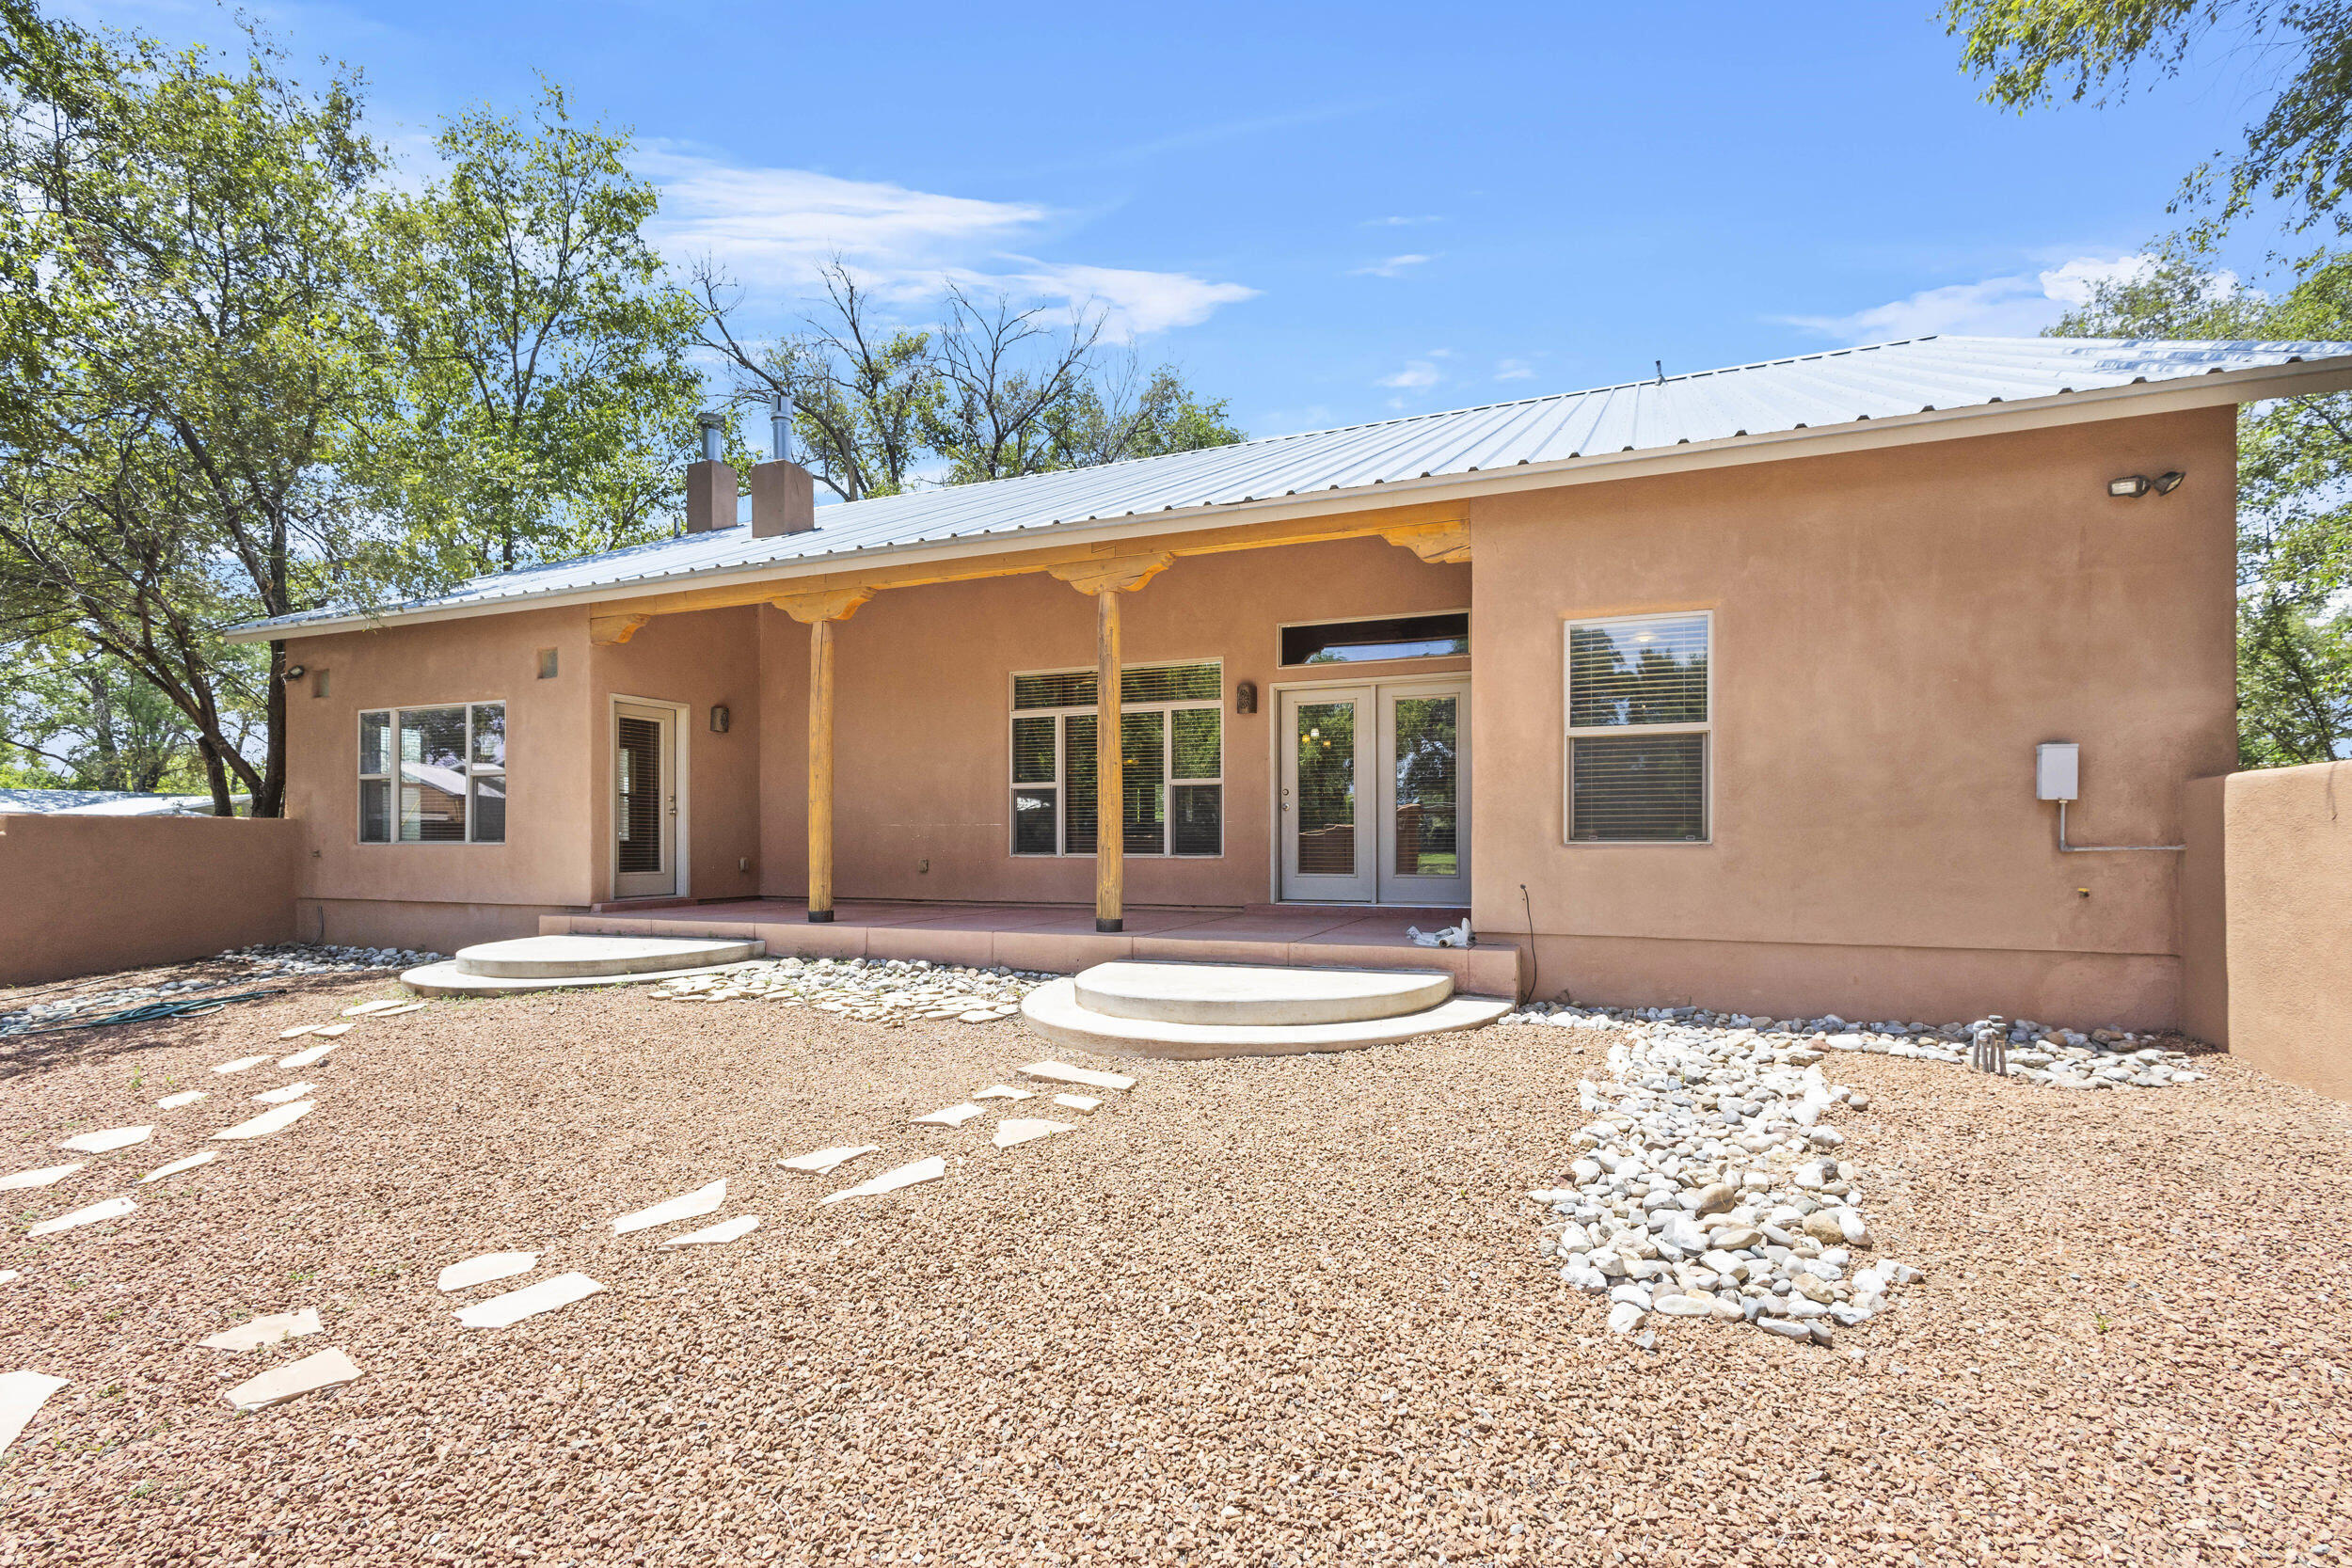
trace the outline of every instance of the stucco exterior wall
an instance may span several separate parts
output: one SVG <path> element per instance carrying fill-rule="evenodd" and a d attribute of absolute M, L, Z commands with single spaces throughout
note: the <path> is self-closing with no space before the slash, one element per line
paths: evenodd
<path fill-rule="evenodd" d="M 836 630 L 835 886 L 838 896 L 1092 902 L 1093 857 L 1012 857 L 1009 845 L 1010 677 L 1016 673 L 1094 666 L 1096 609 L 1091 598 L 1041 574 L 882 592 Z M 1225 854 L 1216 858 L 1125 857 L 1125 894 L 1130 904 L 1238 905 L 1270 900 L 1274 686 L 1306 673 L 1278 668 L 1279 624 L 1468 608 L 1470 568 L 1428 563 L 1377 538 L 1185 558 L 1122 600 L 1122 656 L 1128 663 L 1223 659 Z M 807 628 L 771 608 L 761 618 L 763 894 L 797 897 L 805 891 Z M 1331 673 L 1358 682 L 1461 672 L 1466 660 L 1354 664 Z M 1246 680 L 1259 688 L 1257 713 L 1234 713 L 1234 689 Z"/>
<path fill-rule="evenodd" d="M 306 825 L 282 819 L 0 814 L 0 985 L 22 985 L 205 957 L 231 947 L 292 938 L 295 881 Z"/>
<path fill-rule="evenodd" d="M 2352 1101 L 2352 762 L 2236 773 L 2195 783 L 2189 795 L 2201 830 L 2190 839 L 2191 896 L 2183 909 L 2194 977 L 2185 1026 L 2266 1071 L 2340 1099 Z"/>
<path fill-rule="evenodd" d="M 1541 990 L 1596 1000 L 1945 1021 L 1990 1010 L 2067 1023 L 2169 1024 L 2178 1014 L 2177 854 L 2061 855 L 2031 781 L 2037 741 L 2080 742 L 2084 797 L 2069 816 L 2076 842 L 2179 843 L 2182 784 L 2233 760 L 2234 417 L 2222 409 L 1495 498 L 1473 506 L 1474 924 L 1483 935 L 1525 941 L 1531 905 Z M 1563 661 L 1567 621 L 1691 608 L 1714 610 L 1711 843 L 1621 846 L 1565 842 Z M 2189 478 L 2171 497 L 2108 499 L 2107 479 L 2179 468 Z"/>

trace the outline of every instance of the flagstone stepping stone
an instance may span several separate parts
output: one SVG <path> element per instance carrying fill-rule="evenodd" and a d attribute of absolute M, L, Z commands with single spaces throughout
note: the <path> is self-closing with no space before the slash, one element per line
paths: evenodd
<path fill-rule="evenodd" d="M 5 1284 L 12 1282 L 22 1277 L 20 1271 L 12 1270 L 0 1270 L 0 1284 Z"/>
<path fill-rule="evenodd" d="M 336 1048 L 336 1042 L 330 1042 L 299 1051 L 279 1059 L 277 1065 L 282 1069 L 302 1069 L 318 1063 Z"/>
<path fill-rule="evenodd" d="M 0 1177 L 0 1190 L 9 1190 L 40 1187 L 50 1185 L 86 1167 L 86 1161 L 71 1164 L 17 1172 L 5 1177 Z"/>
<path fill-rule="evenodd" d="M 379 1018 L 388 1018 L 420 1010 L 428 1006 L 427 1002 L 418 1001 L 385 1008 L 373 1016 Z"/>
<path fill-rule="evenodd" d="M 5 1454 L 52 1394 L 68 1385 L 68 1380 L 27 1370 L 0 1375 L 0 1454 Z"/>
<path fill-rule="evenodd" d="M 209 1091 L 188 1090 L 167 1096 L 156 1102 L 157 1108 L 175 1109 L 198 1102 L 209 1096 Z"/>
<path fill-rule="evenodd" d="M 913 1125 L 939 1125 L 953 1128 L 984 1114 L 982 1107 L 969 1102 L 964 1102 L 912 1118 Z"/>
<path fill-rule="evenodd" d="M 127 1197 L 117 1197 L 39 1223 L 29 1228 L 27 1235 L 36 1237 L 126 1215 L 135 1211 L 137 1205 Z"/>
<path fill-rule="evenodd" d="M 806 1154 L 779 1161 L 779 1166 L 821 1175 L 830 1174 L 840 1166 L 871 1153 L 880 1151 L 880 1146 L 842 1146 L 819 1149 Z"/>
<path fill-rule="evenodd" d="M 140 1184 L 151 1183 L 204 1164 L 217 1158 L 221 1151 L 206 1149 L 195 1154 L 171 1162 L 141 1177 Z"/>
<path fill-rule="evenodd" d="M 1036 1092 L 1000 1085 L 992 1086 L 977 1093 L 972 1097 L 975 1101 L 993 1100 L 1004 1100 L 1018 1101 L 1035 1097 Z"/>
<path fill-rule="evenodd" d="M 723 1178 L 690 1194 L 615 1219 L 612 1223 L 616 1236 L 714 1212 L 724 1202 L 726 1182 Z"/>
<path fill-rule="evenodd" d="M 394 1009 L 405 1009 L 411 1005 L 400 998 L 385 998 L 371 1001 L 342 1009 L 339 1016 L 345 1019 L 375 1015 Z"/>
<path fill-rule="evenodd" d="M 576 1272 L 564 1274 L 519 1290 L 494 1296 L 462 1309 L 455 1314 L 459 1323 L 469 1327 L 504 1327 L 532 1316 L 561 1307 L 603 1291 L 607 1288 L 584 1275 Z"/>
<path fill-rule="evenodd" d="M 151 1125 L 118 1128 L 82 1134 L 63 1140 L 57 1145 L 59 1148 L 77 1152 L 101 1153 L 144 1142 L 151 1136 L 155 1128 Z"/>
<path fill-rule="evenodd" d="M 700 1244 L 715 1244 L 732 1242 L 759 1228 L 762 1217 L 755 1215 L 742 1215 L 699 1230 L 665 1240 L 661 1244 L 668 1247 Z"/>
<path fill-rule="evenodd" d="M 438 1291 L 449 1292 L 527 1273 L 537 1267 L 539 1255 L 534 1252 L 501 1252 L 478 1256 L 445 1267 L 436 1278 Z"/>
<path fill-rule="evenodd" d="M 304 1024 L 281 1030 L 278 1037 L 281 1040 L 294 1038 L 312 1034 L 327 1026 L 324 1024 Z"/>
<path fill-rule="evenodd" d="M 269 1104 L 280 1104 L 301 1097 L 316 1089 L 317 1085 L 308 1082 L 297 1083 L 250 1096 L 254 1102 Z"/>
<path fill-rule="evenodd" d="M 1050 1060 L 1031 1064 L 1020 1069 L 1023 1075 L 1049 1082 L 1063 1083 L 1115 1091 L 1124 1091 L 1133 1087 L 1135 1080 L 1125 1075 L 1079 1068 L 1067 1064 Z"/>
<path fill-rule="evenodd" d="M 827 1196 L 818 1201 L 820 1207 L 853 1197 L 882 1195 L 943 1178 L 946 1170 L 945 1158 L 934 1156 L 903 1165 L 879 1175 L 854 1186 Z"/>
<path fill-rule="evenodd" d="M 313 1038 L 327 1039 L 339 1038 L 356 1027 L 356 1022 L 342 1022 L 320 1026 L 312 1032 Z M 423 1004 L 415 1004 L 417 1007 Z"/>
<path fill-rule="evenodd" d="M 215 1066 L 211 1069 L 217 1074 L 230 1074 L 245 1071 L 269 1062 L 272 1058 L 266 1055 L 241 1057 L 230 1062 Z"/>
<path fill-rule="evenodd" d="M 1091 1115 L 1104 1103 L 1099 1098 L 1082 1095 L 1065 1093 L 1053 1096 L 1053 1103 L 1083 1115 Z"/>
<path fill-rule="evenodd" d="M 199 1346 L 235 1351 L 248 1351 L 294 1338 L 322 1333 L 322 1324 L 315 1308 L 305 1308 L 295 1312 L 260 1316 L 199 1340 Z"/>
<path fill-rule="evenodd" d="M 1006 1148 L 1057 1133 L 1074 1131 L 1073 1125 L 1043 1118 L 1008 1118 L 999 1122 L 993 1130 L 993 1142 L 995 1148 Z"/>
<path fill-rule="evenodd" d="M 241 1141 L 268 1135 L 294 1124 L 315 1107 L 315 1102 L 305 1100 L 281 1105 L 247 1120 L 211 1134 L 214 1140 Z"/>
<path fill-rule="evenodd" d="M 347 1384 L 361 1376 L 360 1371 L 341 1350 L 330 1348 L 264 1372 L 229 1391 L 226 1396 L 238 1411 L 259 1410 L 312 1392 Z"/>

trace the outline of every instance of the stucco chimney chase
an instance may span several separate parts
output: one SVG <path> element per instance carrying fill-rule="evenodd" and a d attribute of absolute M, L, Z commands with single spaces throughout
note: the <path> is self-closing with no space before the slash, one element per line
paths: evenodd
<path fill-rule="evenodd" d="M 778 459 L 757 464 L 751 471 L 752 535 L 762 538 L 807 531 L 815 528 L 813 477 L 803 466 L 787 460 Z"/>
<path fill-rule="evenodd" d="M 722 416 L 707 413 L 700 417 L 704 456 L 688 467 L 686 477 L 686 531 L 691 534 L 735 527 L 738 514 L 738 479 L 733 467 L 722 460 L 725 421 Z"/>

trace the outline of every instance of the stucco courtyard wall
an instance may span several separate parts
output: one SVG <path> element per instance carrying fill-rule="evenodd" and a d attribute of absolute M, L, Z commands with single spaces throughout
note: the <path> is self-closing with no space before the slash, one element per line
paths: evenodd
<path fill-rule="evenodd" d="M 2233 762 L 2234 415 L 2226 408 L 1486 499 L 1473 508 L 1474 924 L 1485 939 L 1525 941 L 1531 910 L 1540 989 L 1604 1003 L 1680 1004 L 1942 1022 L 1992 1010 L 2070 1024 L 2169 1025 L 2180 1013 L 2177 853 L 2063 855 L 2032 782 L 2036 742 L 2080 743 L 2083 798 L 2069 816 L 2077 843 L 2179 843 L 2184 784 Z M 1570 844 L 1565 834 L 1564 644 L 1568 620 L 1699 609 L 1714 611 L 1711 843 Z M 2174 494 L 2125 501 L 2105 494 L 2110 477 L 2170 469 L 2189 476 Z"/>
<path fill-rule="evenodd" d="M 2235 773 L 2190 784 L 2189 893 L 2183 911 L 2188 968 L 2184 1027 L 2268 1071 L 2339 1099 L 2352 1100 L 2352 762 Z"/>
<path fill-rule="evenodd" d="M 1010 684 L 1013 673 L 1094 666 L 1096 610 L 1093 599 L 1047 576 L 1031 575 L 882 592 L 836 629 L 835 886 L 839 897 L 1092 902 L 1093 856 L 1016 857 L 1009 852 Z M 1376 537 L 1182 558 L 1122 601 L 1122 657 L 1128 664 L 1222 659 L 1225 851 L 1216 858 L 1125 856 L 1125 894 L 1129 904 L 1248 905 L 1272 898 L 1273 733 L 1278 712 L 1275 686 L 1321 677 L 1363 682 L 1461 673 L 1464 659 L 1371 662 L 1314 671 L 1279 668 L 1280 624 L 1468 608 L 1470 567 L 1429 563 Z M 807 627 L 769 608 L 761 615 L 763 894 L 796 897 L 805 893 Z M 1255 714 L 1234 712 L 1235 689 L 1253 682 L 1260 696 Z"/>
<path fill-rule="evenodd" d="M 228 948 L 292 938 L 297 867 L 307 832 L 304 824 L 282 819 L 0 814 L 0 985 L 21 985 L 205 957 Z"/>

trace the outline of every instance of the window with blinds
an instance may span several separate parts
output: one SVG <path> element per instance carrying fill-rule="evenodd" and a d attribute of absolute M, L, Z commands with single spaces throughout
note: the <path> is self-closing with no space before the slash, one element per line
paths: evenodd
<path fill-rule="evenodd" d="M 1710 831 L 1708 817 L 1711 726 L 1710 612 L 1568 623 L 1565 655 L 1567 835 L 1571 842 L 1707 842 Z"/>
<path fill-rule="evenodd" d="M 362 711 L 359 715 L 358 821 L 360 843 L 503 843 L 507 784 L 503 703 L 477 703 L 426 707 Z"/>
<path fill-rule="evenodd" d="M 1120 826 L 1124 853 L 1142 856 L 1216 856 L 1222 854 L 1222 663 L 1214 661 L 1130 667 L 1121 671 Z M 1091 670 L 1015 674 L 1011 701 L 1010 851 L 1016 855 L 1092 855 L 1098 841 L 1096 673 Z"/>

